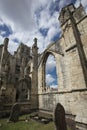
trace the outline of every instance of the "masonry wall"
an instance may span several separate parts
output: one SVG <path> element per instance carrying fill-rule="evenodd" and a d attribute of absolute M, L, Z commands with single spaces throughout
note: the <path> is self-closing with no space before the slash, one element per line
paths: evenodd
<path fill-rule="evenodd" d="M 41 81 L 44 79 L 42 78 L 43 72 L 43 65 L 40 65 L 39 68 L 38 77 L 39 77 L 38 82 L 38 86 L 39 92 L 38 90 L 39 98 L 39 108 L 40 110 L 49 111 L 53 112 L 54 109 L 56 104 L 59 102 L 64 106 L 66 112 L 66 116 L 67 114 L 77 122 L 77 127 L 80 129 L 86 130 L 87 126 L 87 88 L 86 84 L 87 82 L 87 78 L 85 83 L 85 80 L 84 73 L 81 62 L 79 53 L 78 52 L 77 44 L 76 41 L 75 36 L 74 36 L 72 27 L 71 22 L 69 19 L 68 22 L 62 26 L 62 30 L 63 30 L 62 34 L 63 34 L 60 40 L 60 44 L 63 50 L 64 56 L 57 54 L 52 53 L 54 55 L 56 59 L 56 63 L 58 79 L 58 91 L 54 92 L 49 92 L 43 91 L 43 87 L 41 83 Z M 83 48 L 85 53 L 86 59 L 87 61 L 87 19 L 86 17 L 80 21 L 79 22 L 77 25 L 82 43 Z M 46 51 L 49 52 L 49 49 Z M 80 49 L 82 49 L 81 47 Z M 81 125 L 78 125 L 79 124 Z"/>

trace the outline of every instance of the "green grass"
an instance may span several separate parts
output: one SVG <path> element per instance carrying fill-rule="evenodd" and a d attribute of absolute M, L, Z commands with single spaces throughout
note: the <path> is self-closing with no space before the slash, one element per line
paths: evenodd
<path fill-rule="evenodd" d="M 26 116 L 21 116 L 18 122 L 16 123 L 7 123 L 7 119 L 2 119 L 0 120 L 0 124 L 2 124 L 2 127 L 1 125 L 0 130 L 55 130 L 55 127 L 53 122 L 51 122 L 47 124 L 43 124 L 32 120 L 29 120 L 29 122 L 25 122 L 26 117 L 25 119 Z M 70 130 L 69 128 L 68 130 Z"/>
<path fill-rule="evenodd" d="M 54 130 L 54 123 L 52 122 L 48 123 L 50 124 L 45 124 L 47 125 L 31 120 L 28 121 L 30 122 L 25 122 L 25 116 L 23 116 L 19 119 L 21 120 L 16 123 L 7 123 L 7 119 L 2 119 L 0 120 L 0 124 L 2 124 L 2 127 L 1 125 L 0 130 L 50 130 L 48 129 L 53 130 Z"/>

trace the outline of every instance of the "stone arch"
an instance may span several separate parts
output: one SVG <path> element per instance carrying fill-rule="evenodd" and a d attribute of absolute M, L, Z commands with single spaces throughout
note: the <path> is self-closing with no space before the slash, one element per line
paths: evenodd
<path fill-rule="evenodd" d="M 63 67 L 61 67 L 61 65 L 64 59 L 64 55 L 62 55 L 55 51 L 50 51 L 52 50 L 47 49 L 41 56 L 39 60 L 38 73 L 38 88 L 39 104 L 39 108 L 42 109 L 46 110 L 53 111 L 53 108 L 58 101 L 59 99 L 58 94 L 61 90 L 59 89 L 63 89 L 63 78 L 62 73 L 63 75 L 62 71 Z M 45 74 L 44 70 L 45 72 L 45 67 L 46 61 L 50 54 L 51 54 L 55 57 L 56 65 L 57 80 L 58 82 L 58 88 L 57 90 L 53 90 L 49 89 L 51 90 L 46 89 L 45 82 Z"/>
<path fill-rule="evenodd" d="M 42 85 L 45 91 L 46 91 L 46 71 L 45 73 L 46 69 L 46 64 L 47 60 L 50 55 L 53 55 L 55 59 L 55 56 L 52 52 L 48 51 L 47 51 L 44 56 L 43 58 L 42 65 Z"/>
<path fill-rule="evenodd" d="M 57 67 L 58 56 L 59 54 L 53 51 L 47 50 L 44 52 L 39 65 L 39 68 L 41 68 L 39 76 L 41 79 L 40 80 L 41 82 L 40 87 L 42 87 L 42 91 L 44 91 L 45 93 L 46 89 L 46 81 L 45 83 L 46 79 L 45 76 L 46 62 L 49 56 L 49 55 L 53 55 L 55 59 L 56 63 L 56 65 L 57 77 L 58 77 L 58 65 Z M 56 79 L 58 80 L 58 78 Z M 41 75 L 41 76 L 40 77 L 40 75 Z"/>

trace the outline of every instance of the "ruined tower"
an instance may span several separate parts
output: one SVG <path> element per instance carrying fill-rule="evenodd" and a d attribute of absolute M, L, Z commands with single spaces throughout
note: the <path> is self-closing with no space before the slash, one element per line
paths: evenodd
<path fill-rule="evenodd" d="M 63 37 L 66 38 L 64 39 L 68 38 L 69 41 L 67 42 L 66 40 L 66 52 L 70 52 L 68 51 L 72 50 L 77 47 L 78 52 L 82 68 L 83 72 L 86 85 L 87 87 L 87 64 L 85 52 L 83 44 L 82 34 L 83 35 L 81 31 L 83 31 L 84 31 L 83 26 L 84 25 L 80 25 L 80 28 L 79 27 L 79 26 L 78 26 L 81 22 L 86 16 L 86 14 L 83 8 L 82 4 L 80 4 L 80 6 L 76 9 L 74 5 L 72 4 L 71 4 L 67 6 L 62 9 L 61 12 L 59 19 L 61 25 Z M 81 27 L 83 29 L 81 30 L 80 29 Z M 67 32 L 67 36 L 66 35 Z"/>

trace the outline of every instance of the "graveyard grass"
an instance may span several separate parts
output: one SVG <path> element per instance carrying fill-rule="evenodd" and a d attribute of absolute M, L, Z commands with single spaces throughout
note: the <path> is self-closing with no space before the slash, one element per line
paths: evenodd
<path fill-rule="evenodd" d="M 0 130 L 55 130 L 55 127 L 53 122 L 47 123 L 49 124 L 44 124 L 31 120 L 30 120 L 27 122 L 25 122 L 25 117 L 27 116 L 21 116 L 18 122 L 14 123 L 7 123 L 7 119 L 0 119 L 0 125 L 1 123 Z M 70 130 L 69 127 L 68 130 Z"/>

